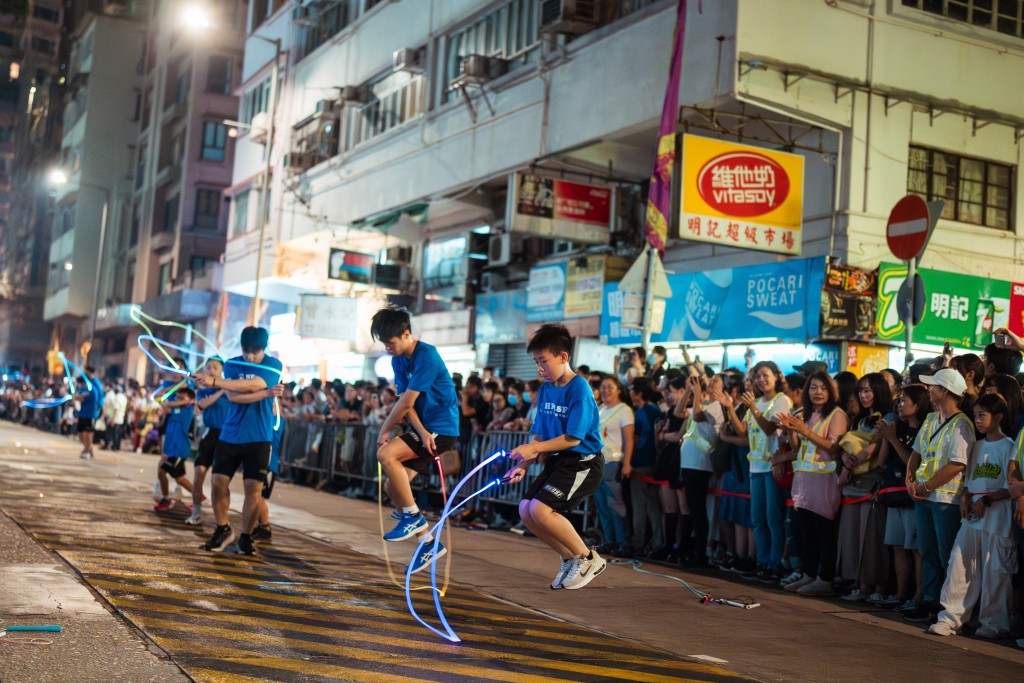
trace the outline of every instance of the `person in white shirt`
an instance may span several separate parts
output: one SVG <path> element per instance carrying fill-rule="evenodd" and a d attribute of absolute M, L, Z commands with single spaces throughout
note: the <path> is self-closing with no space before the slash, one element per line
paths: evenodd
<path fill-rule="evenodd" d="M 719 395 L 724 387 L 723 377 L 718 374 L 705 383 L 705 378 L 691 375 L 687 381 L 693 400 L 693 408 L 687 420 L 682 438 L 680 455 L 681 473 L 687 504 L 691 517 L 694 536 L 693 549 L 690 555 L 683 559 L 683 564 L 692 567 L 706 566 L 708 562 L 706 549 L 709 532 L 709 520 L 707 506 L 707 499 L 710 481 L 713 471 L 710 455 L 719 441 L 718 433 L 726 421 L 722 406 L 716 401 L 706 399 L 706 395 Z"/>
<path fill-rule="evenodd" d="M 600 425 L 605 465 L 602 483 L 593 496 L 604 541 L 597 552 L 614 554 L 620 552 L 631 544 L 627 522 L 627 510 L 623 498 L 620 472 L 625 454 L 631 454 L 635 443 L 634 428 L 635 419 L 628 392 L 624 386 L 613 377 L 607 376 L 601 382 Z"/>
<path fill-rule="evenodd" d="M 108 420 L 108 429 L 112 429 L 112 449 L 116 451 L 120 450 L 122 437 L 124 433 L 128 402 L 123 386 L 117 385 L 115 390 L 112 394 L 112 407 L 111 416 Z"/>
<path fill-rule="evenodd" d="M 944 636 L 955 634 L 970 616 L 976 604 L 980 603 L 979 618 L 981 625 L 975 632 L 976 636 L 992 639 L 1004 638 L 1009 634 L 1012 597 L 1012 578 L 1017 568 L 1016 542 L 1010 534 L 1013 510 L 1007 485 L 1008 474 L 1012 469 L 1018 477 L 1013 441 L 1002 430 L 1009 428 L 1008 410 L 1005 400 L 997 394 L 984 394 L 974 405 L 974 422 L 977 429 L 986 438 L 974 444 L 967 469 L 966 490 L 960 501 L 960 512 L 963 519 L 954 544 L 940 598 L 943 609 L 938 616 L 938 620 L 928 628 L 928 633 Z"/>

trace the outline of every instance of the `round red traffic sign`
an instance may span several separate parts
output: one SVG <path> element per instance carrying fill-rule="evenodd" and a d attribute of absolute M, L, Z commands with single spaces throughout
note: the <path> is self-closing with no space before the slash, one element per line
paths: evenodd
<path fill-rule="evenodd" d="M 917 195 L 907 195 L 896 203 L 889 216 L 886 233 L 887 243 L 892 253 L 898 258 L 904 261 L 914 259 L 920 253 L 927 241 L 930 227 L 929 208 L 924 199 Z"/>

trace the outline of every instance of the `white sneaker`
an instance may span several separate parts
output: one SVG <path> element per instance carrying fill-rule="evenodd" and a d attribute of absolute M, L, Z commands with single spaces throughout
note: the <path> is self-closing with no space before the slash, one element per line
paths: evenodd
<path fill-rule="evenodd" d="M 190 516 L 185 519 L 185 523 L 189 525 L 200 526 L 202 525 L 202 518 L 201 513 L 193 512 Z"/>
<path fill-rule="evenodd" d="M 875 592 L 871 594 L 866 600 L 869 604 L 876 605 L 881 605 L 885 602 L 887 598 L 883 594 Z"/>
<path fill-rule="evenodd" d="M 816 578 L 805 574 L 799 579 L 785 585 L 784 590 L 788 592 L 798 592 L 800 588 L 814 582 Z"/>
<path fill-rule="evenodd" d="M 850 602 L 860 602 L 864 601 L 869 597 L 858 589 L 854 589 L 853 591 L 848 594 L 841 597 L 842 600 Z"/>
<path fill-rule="evenodd" d="M 552 581 L 550 585 L 550 589 L 555 590 L 563 589 L 562 583 L 572 564 L 574 558 L 570 558 L 561 560 L 561 567 L 555 578 Z"/>
<path fill-rule="evenodd" d="M 82 451 L 79 458 L 87 460 L 91 458 L 93 456 L 87 451 Z"/>
<path fill-rule="evenodd" d="M 801 595 L 810 596 L 830 596 L 836 593 L 831 583 L 818 577 L 811 582 L 797 589 L 796 592 Z"/>
<path fill-rule="evenodd" d="M 956 630 L 947 622 L 941 619 L 927 628 L 926 632 L 933 635 L 944 636 L 956 635 Z"/>
<path fill-rule="evenodd" d="M 562 582 L 562 588 L 573 590 L 582 588 L 589 584 L 594 578 L 603 572 L 608 563 L 594 550 L 590 550 L 590 559 L 585 556 L 574 557 L 567 573 Z"/>
<path fill-rule="evenodd" d="M 973 633 L 977 637 L 992 640 L 1000 640 L 1009 638 L 1009 632 L 1000 632 L 986 626 L 981 626 Z"/>
<path fill-rule="evenodd" d="M 805 575 L 801 572 L 795 571 L 780 580 L 780 586 L 785 587 L 794 582 L 801 580 Z"/>

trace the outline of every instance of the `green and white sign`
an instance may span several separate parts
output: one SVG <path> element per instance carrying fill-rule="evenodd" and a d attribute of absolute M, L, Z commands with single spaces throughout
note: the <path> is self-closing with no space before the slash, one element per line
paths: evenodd
<path fill-rule="evenodd" d="M 955 347 L 981 350 L 991 342 L 992 330 L 1008 325 L 1009 318 L 1010 282 L 922 268 L 918 270 L 925 284 L 926 308 L 923 319 L 914 329 L 914 342 L 941 345 L 948 341 Z M 905 325 L 898 312 L 896 302 L 898 292 L 907 275 L 907 264 L 881 263 L 879 272 L 877 316 L 878 338 L 884 340 L 902 339 L 905 334 Z"/>

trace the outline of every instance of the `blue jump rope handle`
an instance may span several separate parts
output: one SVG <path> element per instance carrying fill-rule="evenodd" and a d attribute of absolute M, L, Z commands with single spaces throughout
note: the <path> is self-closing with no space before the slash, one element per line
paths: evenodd
<path fill-rule="evenodd" d="M 44 625 L 42 626 L 6 626 L 4 630 L 11 631 L 36 631 L 59 632 L 63 629 L 60 625 L 54 625 L 50 626 Z"/>

